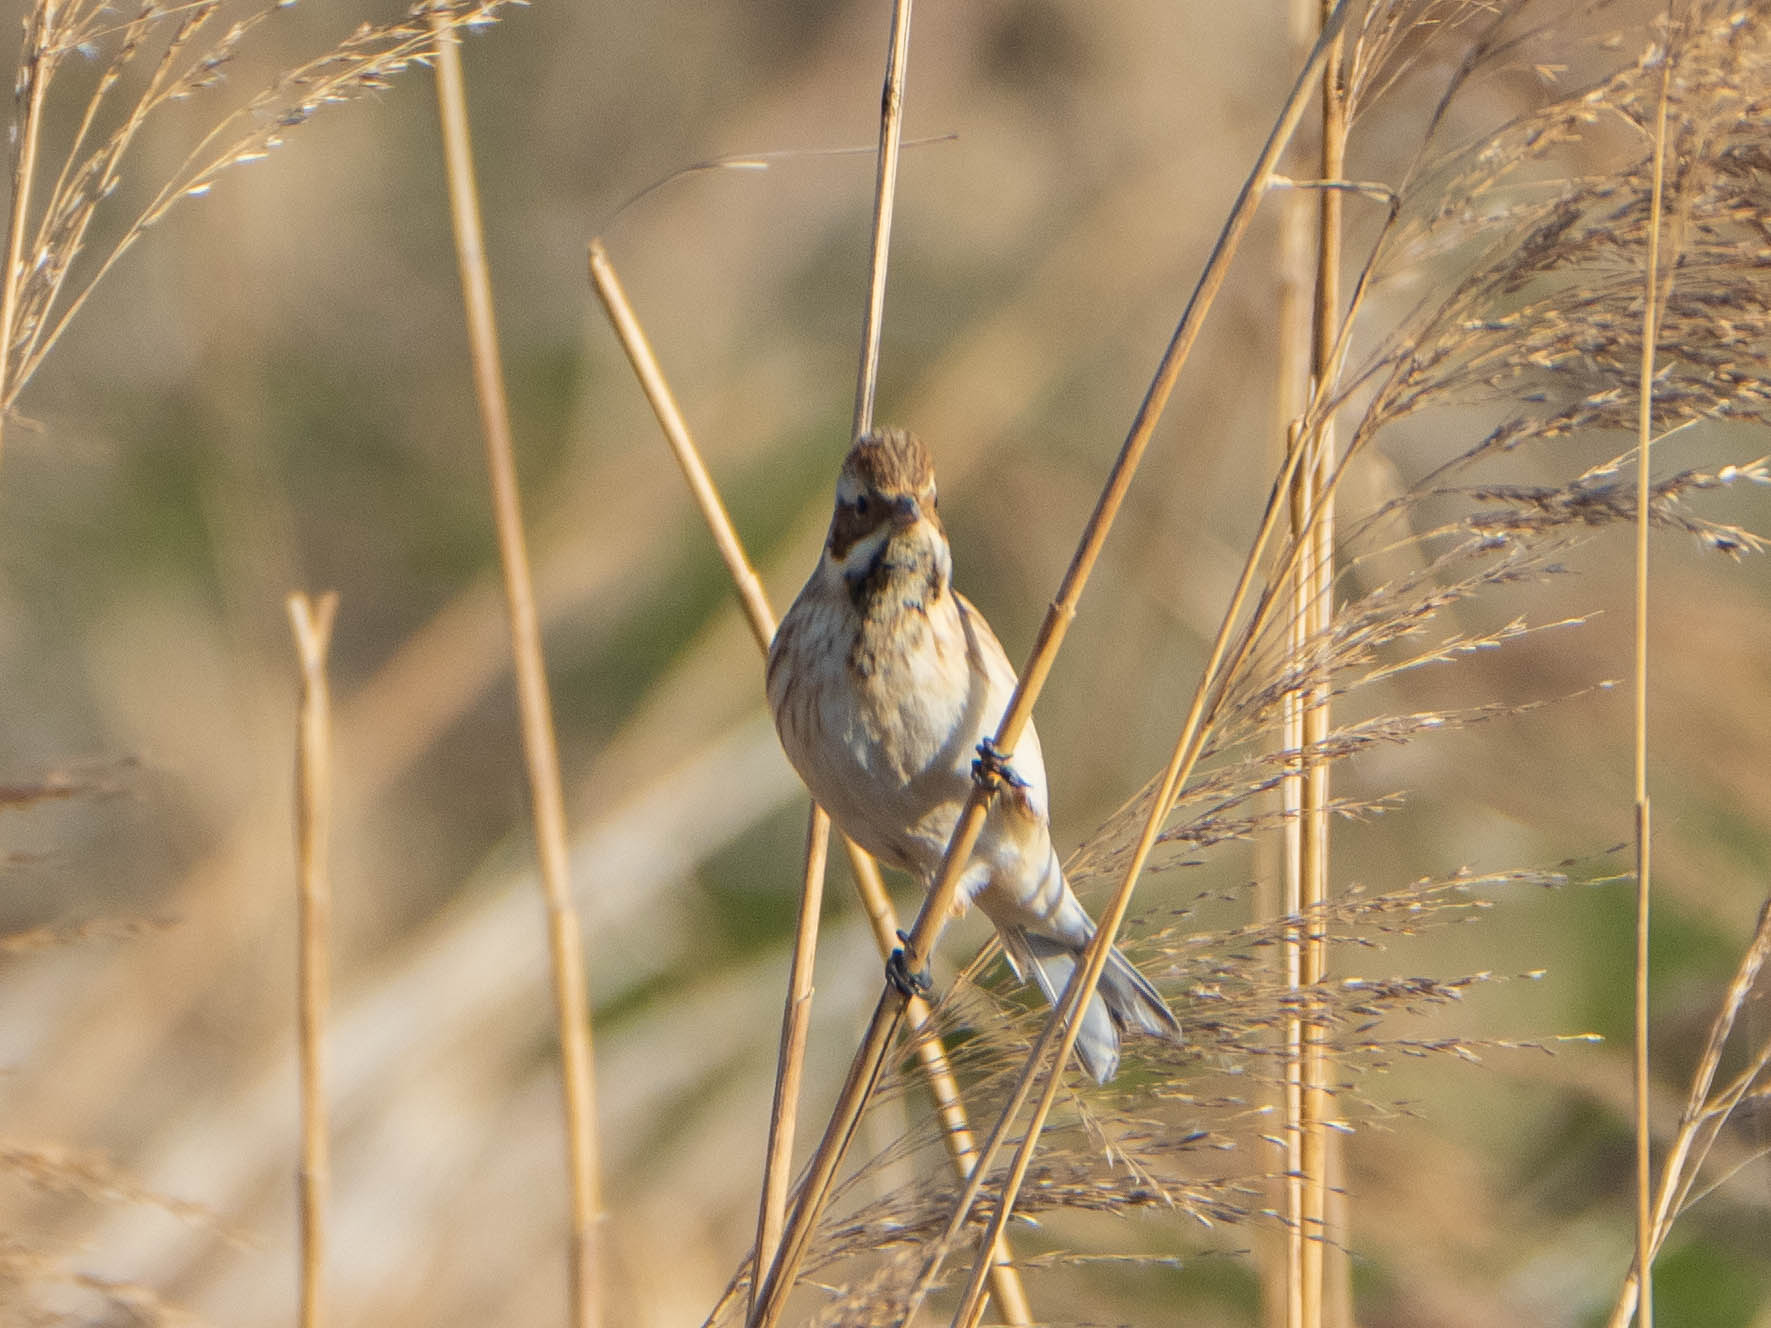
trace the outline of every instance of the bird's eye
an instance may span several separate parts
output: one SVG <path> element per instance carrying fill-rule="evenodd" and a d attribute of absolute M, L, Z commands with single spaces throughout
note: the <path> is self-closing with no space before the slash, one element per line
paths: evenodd
<path fill-rule="evenodd" d="M 868 498 L 865 494 L 858 494 L 853 501 L 853 509 L 857 515 L 864 516 L 868 513 L 870 504 Z"/>

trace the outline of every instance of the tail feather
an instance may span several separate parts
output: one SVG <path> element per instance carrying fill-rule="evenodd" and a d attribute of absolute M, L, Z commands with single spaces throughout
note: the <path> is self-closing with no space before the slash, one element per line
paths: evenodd
<path fill-rule="evenodd" d="M 1161 996 L 1139 970 L 1115 947 L 1111 951 L 1099 985 L 1109 1011 L 1117 1025 L 1122 1028 L 1134 1027 L 1153 1037 L 1177 1043 L 1183 1040 L 1182 1030 L 1177 1019 Z"/>
<path fill-rule="evenodd" d="M 1149 982 L 1114 948 L 1110 953 L 1097 990 L 1082 1013 L 1074 1048 L 1085 1070 L 1101 1084 L 1112 1080 L 1119 1065 L 1119 1031 L 1131 1028 L 1176 1043 L 1182 1036 L 1178 1021 Z M 1079 952 L 1062 943 L 1019 927 L 998 927 L 1011 963 L 1024 982 L 1030 977 L 1055 1009 L 1076 966 Z"/>

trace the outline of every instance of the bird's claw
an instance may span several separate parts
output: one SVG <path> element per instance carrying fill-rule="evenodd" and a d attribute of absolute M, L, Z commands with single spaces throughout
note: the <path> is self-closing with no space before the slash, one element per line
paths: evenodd
<path fill-rule="evenodd" d="M 994 788 L 999 782 L 1012 788 L 1023 789 L 1029 787 L 1029 783 L 1014 770 L 1011 764 L 1012 754 L 1003 752 L 997 746 L 992 738 L 986 737 L 977 745 L 978 757 L 972 764 L 972 773 L 974 781 L 988 788 Z"/>
<path fill-rule="evenodd" d="M 904 948 L 895 948 L 886 962 L 886 979 L 891 986 L 907 999 L 927 995 L 932 989 L 933 984 L 932 975 L 926 967 L 913 974 L 909 969 Z M 910 937 L 901 929 L 897 934 L 900 941 L 906 946 L 910 945 Z"/>

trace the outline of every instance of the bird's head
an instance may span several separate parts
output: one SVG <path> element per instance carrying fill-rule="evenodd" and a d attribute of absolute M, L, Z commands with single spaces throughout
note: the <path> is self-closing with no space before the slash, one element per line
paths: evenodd
<path fill-rule="evenodd" d="M 882 591 L 937 597 L 947 589 L 951 571 L 950 551 L 938 512 L 934 466 L 925 445 L 909 431 L 892 429 L 868 434 L 855 443 L 846 457 L 837 483 L 835 507 L 825 550 L 826 564 L 841 577 L 858 606 Z"/>

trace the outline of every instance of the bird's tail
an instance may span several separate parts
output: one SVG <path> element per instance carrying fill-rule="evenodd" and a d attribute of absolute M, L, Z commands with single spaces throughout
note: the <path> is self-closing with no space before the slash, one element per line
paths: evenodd
<path fill-rule="evenodd" d="M 1180 1024 L 1156 990 L 1116 947 L 1111 950 L 1096 991 L 1082 1013 L 1074 1048 L 1085 1070 L 1101 1084 L 1113 1079 L 1118 1066 L 1120 1031 L 1134 1030 L 1177 1043 L 1183 1038 Z M 1032 978 L 1048 1002 L 1056 1009 L 1081 952 L 1058 940 L 1017 926 L 997 928 L 1011 963 L 1023 980 Z"/>

